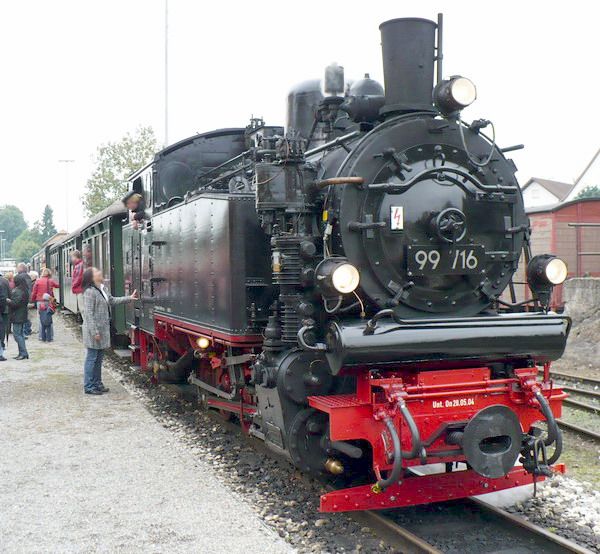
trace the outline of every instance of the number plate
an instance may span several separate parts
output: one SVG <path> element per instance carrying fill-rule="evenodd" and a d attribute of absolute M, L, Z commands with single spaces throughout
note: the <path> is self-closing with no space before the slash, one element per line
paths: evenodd
<path fill-rule="evenodd" d="M 485 267 L 485 248 L 480 245 L 474 245 L 451 247 L 439 247 L 412 245 L 407 247 L 407 270 L 410 275 L 451 274 L 461 274 L 480 273 Z"/>

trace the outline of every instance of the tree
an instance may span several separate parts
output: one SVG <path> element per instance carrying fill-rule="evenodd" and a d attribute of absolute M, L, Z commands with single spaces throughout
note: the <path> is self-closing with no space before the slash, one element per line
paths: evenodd
<path fill-rule="evenodd" d="M 52 208 L 48 205 L 46 205 L 43 213 L 41 222 L 36 222 L 35 226 L 37 229 L 39 231 L 42 243 L 54 236 L 57 232 L 53 220 L 53 212 Z"/>
<path fill-rule="evenodd" d="M 600 186 L 596 185 L 592 186 L 589 186 L 583 189 L 576 195 L 575 199 L 592 198 L 600 198 Z"/>
<path fill-rule="evenodd" d="M 157 142 L 153 129 L 149 127 L 139 127 L 133 135 L 129 133 L 116 142 L 110 142 L 99 147 L 97 151 L 97 159 L 96 168 L 86 185 L 86 190 L 82 198 L 87 215 L 92 216 L 113 203 L 123 197 L 127 190 L 126 180 L 128 176 L 148 163 L 152 158 L 157 149 Z"/>
<path fill-rule="evenodd" d="M 1 207 L 0 208 L 0 230 L 4 230 L 4 233 L 0 233 L 0 238 L 4 238 L 6 241 L 4 252 L 9 252 L 15 239 L 25 230 L 28 228 L 22 212 L 20 209 L 13 205 L 6 205 Z"/>
<path fill-rule="evenodd" d="M 30 260 L 34 253 L 35 253 L 41 248 L 41 238 L 39 233 L 33 229 L 25 229 L 13 242 L 11 250 L 11 255 L 19 262 L 26 262 Z"/>

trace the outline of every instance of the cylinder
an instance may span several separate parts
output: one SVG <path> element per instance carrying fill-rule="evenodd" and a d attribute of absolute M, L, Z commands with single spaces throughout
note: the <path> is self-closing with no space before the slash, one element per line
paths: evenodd
<path fill-rule="evenodd" d="M 433 110 L 432 101 L 432 92 L 434 84 L 435 46 L 437 24 L 433 21 L 419 18 L 402 18 L 386 21 L 380 25 L 385 89 L 385 105 L 381 110 L 381 114 L 387 114 L 426 110 Z"/>

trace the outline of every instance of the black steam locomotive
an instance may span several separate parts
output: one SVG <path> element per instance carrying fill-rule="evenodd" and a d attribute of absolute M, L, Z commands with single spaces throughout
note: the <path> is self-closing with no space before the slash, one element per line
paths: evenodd
<path fill-rule="evenodd" d="M 532 256 L 529 247 L 530 228 L 513 163 L 496 144 L 492 124 L 484 119 L 463 123 L 460 111 L 477 99 L 474 83 L 461 76 L 442 78 L 441 18 L 436 22 L 423 19 L 395 19 L 381 24 L 385 88 L 367 76 L 348 85 L 339 65 L 328 66 L 323 81 L 307 81 L 289 92 L 286 129 L 253 119 L 247 128 L 220 130 L 192 137 L 159 152 L 152 163 L 131 177 L 130 188 L 145 198 L 145 220 L 123 227 L 125 283 L 142 294 L 127 314 L 134 362 L 160 379 L 187 380 L 198 387 L 202 403 L 240 421 L 243 429 L 287 456 L 303 471 L 358 476 L 358 485 L 322 496 L 322 511 L 388 508 L 483 493 L 528 483 L 551 472 L 562 447 L 556 421 L 564 394 L 549 381 L 549 363 L 562 355 L 570 326 L 568 318 L 547 311 L 552 286 L 566 279 L 566 264 L 552 255 Z M 532 299 L 517 305 L 511 280 L 521 259 L 526 263 Z M 543 434 L 534 424 L 546 419 L 549 429 Z M 425 475 L 417 475 L 415 466 L 434 468 Z M 546 368 L 538 382 L 538 366 Z"/>

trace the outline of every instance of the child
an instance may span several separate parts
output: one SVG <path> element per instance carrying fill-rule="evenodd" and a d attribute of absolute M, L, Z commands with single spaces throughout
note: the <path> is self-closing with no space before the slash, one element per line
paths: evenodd
<path fill-rule="evenodd" d="M 44 268 L 41 273 L 41 277 L 36 280 L 33 286 L 30 301 L 36 304 L 38 311 L 40 323 L 39 336 L 39 340 L 51 342 L 53 339 L 52 315 L 54 311 L 54 300 L 53 293 L 54 289 L 59 288 L 59 283 L 52 279 L 52 274 L 50 268 Z"/>
<path fill-rule="evenodd" d="M 38 307 L 40 322 L 40 328 L 39 332 L 41 341 L 48 342 L 53 342 L 53 316 L 55 309 L 54 298 L 48 293 L 43 293 L 43 302 L 38 302 Z"/>

